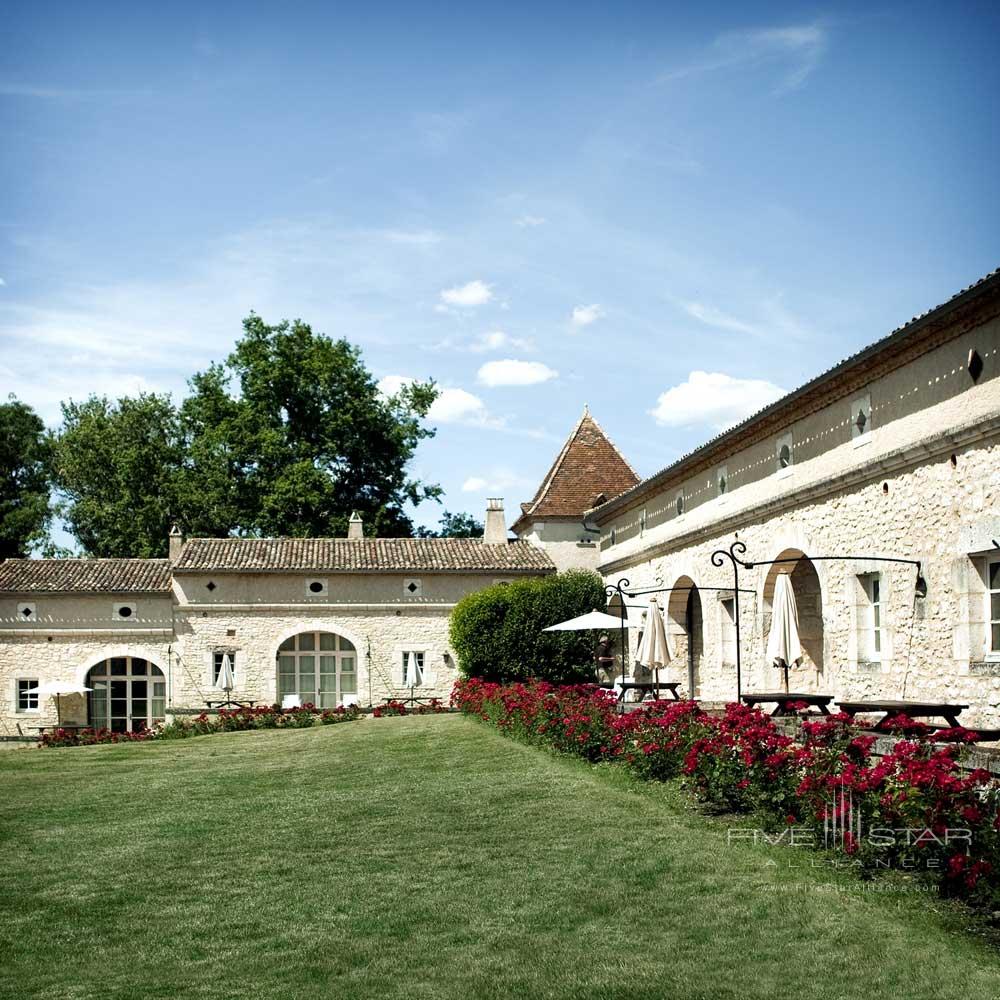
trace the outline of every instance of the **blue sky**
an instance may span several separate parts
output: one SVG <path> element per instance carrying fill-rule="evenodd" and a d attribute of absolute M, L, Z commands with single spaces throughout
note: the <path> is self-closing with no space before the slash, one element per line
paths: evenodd
<path fill-rule="evenodd" d="M 529 497 L 586 403 L 640 473 L 651 474 L 713 434 L 1000 265 L 997 169 L 1000 13 L 989 5 L 625 4 L 31 4 L 6 6 L 0 73 L 0 392 L 14 392 L 54 423 L 61 398 L 147 389 L 182 394 L 187 376 L 228 353 L 250 309 L 272 321 L 299 316 L 321 331 L 354 341 L 379 379 L 436 378 L 445 391 L 433 414 L 438 436 L 420 447 L 414 472 L 445 486 L 447 508 L 480 512 L 486 495 L 504 495 L 510 511 Z M 423 506 L 417 520 L 434 522 L 440 509 Z"/>

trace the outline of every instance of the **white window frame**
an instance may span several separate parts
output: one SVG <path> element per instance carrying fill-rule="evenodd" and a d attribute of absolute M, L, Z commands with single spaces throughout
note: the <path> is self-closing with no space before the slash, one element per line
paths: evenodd
<path fill-rule="evenodd" d="M 986 653 L 987 660 L 1000 661 L 1000 605 L 995 615 L 993 609 L 994 598 L 1000 603 L 1000 558 L 986 558 L 985 593 Z M 995 568 L 997 575 L 997 587 L 991 588 L 991 575 Z M 997 632 L 997 643 L 993 638 L 995 628 Z"/>
<path fill-rule="evenodd" d="M 729 479 L 727 465 L 721 465 L 716 472 L 716 495 L 721 498 L 727 496 L 729 489 Z"/>
<path fill-rule="evenodd" d="M 423 596 L 422 582 L 422 578 L 406 578 L 403 582 L 403 591 L 404 597 L 414 599 L 419 598 Z M 415 589 L 411 590 L 410 584 L 415 585 Z"/>
<path fill-rule="evenodd" d="M 138 619 L 138 605 L 134 602 L 113 603 L 113 615 L 116 620 L 132 622 Z M 128 615 L 121 615 L 122 609 L 129 609 Z"/>
<path fill-rule="evenodd" d="M 423 649 L 406 649 L 402 651 L 401 658 L 402 667 L 401 672 L 401 686 L 405 688 L 418 687 L 426 684 L 427 651 Z M 412 665 L 415 670 L 416 678 L 414 683 L 409 672 Z"/>
<path fill-rule="evenodd" d="M 360 672 L 360 654 L 353 642 L 342 634 L 323 629 L 303 629 L 302 631 L 286 638 L 278 649 L 275 662 L 276 678 L 276 694 L 280 704 L 289 696 L 297 696 L 302 704 L 309 702 L 320 708 L 334 708 L 341 704 L 355 703 L 358 696 Z M 322 677 L 335 678 L 333 687 L 322 688 Z M 324 648 L 322 636 L 333 636 L 332 644 Z M 311 687 L 303 687 L 303 677 L 312 677 Z M 303 636 L 311 636 L 311 646 L 302 642 Z M 289 689 L 283 689 L 283 680 L 286 687 L 290 677 L 294 681 Z M 354 691 L 345 691 L 345 677 Z M 322 657 L 328 660 L 325 671 Z M 350 669 L 344 670 L 345 661 L 350 665 Z M 328 696 L 327 703 L 323 703 L 324 695 Z M 329 669 L 331 658 L 333 670 Z"/>
<path fill-rule="evenodd" d="M 14 680 L 14 700 L 15 712 L 18 714 L 32 714 L 39 713 L 41 709 L 38 693 L 30 694 L 25 690 L 26 700 L 34 699 L 34 706 L 27 704 L 22 707 L 22 684 L 27 685 L 39 686 L 40 682 L 38 678 L 34 677 L 17 676 Z"/>
<path fill-rule="evenodd" d="M 735 596 L 731 597 L 721 597 L 719 601 L 720 627 L 720 660 L 722 664 L 734 664 L 736 648 L 736 627 Z M 731 653 L 731 658 L 727 659 L 727 653 Z"/>
<path fill-rule="evenodd" d="M 860 580 L 866 601 L 864 610 L 865 616 L 864 628 L 865 646 L 863 659 L 870 662 L 881 662 L 885 651 L 885 591 L 881 574 L 876 572 L 861 575 Z"/>
<path fill-rule="evenodd" d="M 682 517 L 687 512 L 686 503 L 683 490 L 677 492 L 674 502 L 675 517 Z"/>
<path fill-rule="evenodd" d="M 311 578 L 306 581 L 305 586 L 306 597 L 310 599 L 315 599 L 328 596 L 329 593 L 328 580 L 323 578 Z M 318 589 L 312 589 L 318 584 Z"/>
<path fill-rule="evenodd" d="M 35 603 L 22 601 L 17 604 L 17 616 L 18 620 L 26 622 L 34 622 L 38 620 L 37 607 Z M 24 614 L 25 610 L 27 610 L 27 614 Z"/>

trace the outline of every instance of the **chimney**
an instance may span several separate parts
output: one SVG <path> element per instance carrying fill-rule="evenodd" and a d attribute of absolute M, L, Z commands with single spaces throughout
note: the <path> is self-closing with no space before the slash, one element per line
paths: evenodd
<path fill-rule="evenodd" d="M 507 531 L 505 521 L 503 502 L 503 498 L 488 498 L 487 503 L 486 516 L 483 540 L 484 544 L 491 545 L 507 545 Z"/>
<path fill-rule="evenodd" d="M 175 563 L 179 557 L 185 541 L 184 537 L 178 525 L 175 523 L 171 528 L 168 537 L 169 547 L 168 551 L 170 563 Z"/>
<path fill-rule="evenodd" d="M 359 513 L 355 509 L 349 519 L 347 539 L 351 540 L 362 540 L 364 536 L 362 519 Z"/>

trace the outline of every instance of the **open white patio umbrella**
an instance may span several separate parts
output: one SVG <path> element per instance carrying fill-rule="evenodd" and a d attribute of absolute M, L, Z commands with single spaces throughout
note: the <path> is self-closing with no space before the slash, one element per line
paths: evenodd
<path fill-rule="evenodd" d="M 789 667 L 803 658 L 799 635 L 796 602 L 788 573 L 783 573 L 777 576 L 772 604 L 772 620 L 766 650 L 767 661 L 783 669 L 785 692 L 789 691 Z"/>
<path fill-rule="evenodd" d="M 672 655 L 662 613 L 656 598 L 652 597 L 649 602 L 649 606 L 642 638 L 636 654 L 636 661 L 655 672 L 655 683 L 658 696 L 659 678 L 659 669 L 668 665 L 672 659 Z"/>
<path fill-rule="evenodd" d="M 572 619 L 547 627 L 542 631 L 575 631 L 598 630 L 605 631 L 613 628 L 621 631 L 623 627 L 623 619 L 594 609 L 590 612 Z"/>
<path fill-rule="evenodd" d="M 221 690 L 225 692 L 228 700 L 235 685 L 234 673 L 231 655 L 227 653 L 223 655 L 219 673 L 214 685 L 216 689 Z"/>
<path fill-rule="evenodd" d="M 85 694 L 93 689 L 74 681 L 48 681 L 29 689 L 27 693 L 37 695 L 40 701 L 43 697 L 52 697 L 56 700 L 57 716 L 57 724 L 61 725 L 61 712 L 59 698 L 64 695 L 75 694 Z"/>
<path fill-rule="evenodd" d="M 542 631 L 575 631 L 620 628 L 622 622 L 621 618 L 596 610 L 590 612 L 572 619 L 547 627 Z"/>

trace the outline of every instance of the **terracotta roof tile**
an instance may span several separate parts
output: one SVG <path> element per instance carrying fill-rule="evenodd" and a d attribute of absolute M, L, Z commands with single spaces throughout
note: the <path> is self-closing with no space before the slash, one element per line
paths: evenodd
<path fill-rule="evenodd" d="M 66 593 L 72 592 L 91 593 L 170 593 L 170 561 L 166 559 L 110 559 L 8 559 L 0 564 L 0 592 L 22 593 L 31 592 Z"/>
<path fill-rule="evenodd" d="M 586 409 L 530 503 L 522 505 L 522 513 L 513 527 L 516 532 L 523 523 L 542 518 L 565 518 L 582 519 L 585 512 L 597 505 L 599 496 L 614 497 L 633 487 L 641 480 Z"/>
<path fill-rule="evenodd" d="M 554 564 L 545 552 L 526 542 L 510 541 L 502 545 L 487 545 L 480 539 L 368 538 L 359 541 L 340 538 L 211 539 L 196 538 L 187 541 L 174 567 L 175 572 L 270 572 L 293 571 L 338 572 L 546 572 L 554 570 Z"/>

